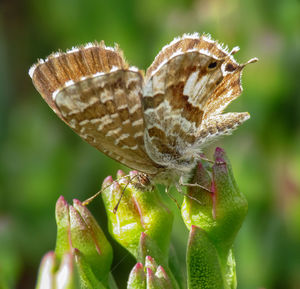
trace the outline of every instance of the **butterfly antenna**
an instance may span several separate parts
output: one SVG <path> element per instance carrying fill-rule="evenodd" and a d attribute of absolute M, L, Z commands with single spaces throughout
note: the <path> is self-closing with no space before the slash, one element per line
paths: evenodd
<path fill-rule="evenodd" d="M 96 198 L 105 190 L 110 187 L 113 183 L 112 183 L 108 185 L 103 188 L 100 189 L 102 190 L 100 190 L 92 196 L 84 201 L 82 204 L 85 206 L 87 206 L 89 204 Z M 124 178 L 129 176 L 131 175 L 126 175 L 121 178 Z"/>
<path fill-rule="evenodd" d="M 255 58 L 252 58 L 245 63 L 244 63 L 240 66 L 244 67 L 249 64 L 257 62 L 259 59 L 257 57 L 253 57 Z"/>
<path fill-rule="evenodd" d="M 134 178 L 138 177 L 138 175 L 135 175 L 131 177 L 128 181 L 123 189 L 120 197 L 116 205 L 113 210 L 113 212 L 115 215 L 117 211 L 122 198 L 125 192 L 125 191 L 130 183 Z"/>
<path fill-rule="evenodd" d="M 111 186 L 111 184 L 103 188 L 96 193 L 91 197 L 85 200 L 82 204 L 85 206 L 87 206 L 89 204 L 97 197 L 106 189 Z"/>

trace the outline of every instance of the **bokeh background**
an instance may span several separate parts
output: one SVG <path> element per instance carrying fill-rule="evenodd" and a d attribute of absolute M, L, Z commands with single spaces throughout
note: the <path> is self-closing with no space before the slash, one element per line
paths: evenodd
<path fill-rule="evenodd" d="M 233 111 L 249 111 L 252 117 L 233 136 L 227 137 L 208 148 L 207 153 L 209 157 L 216 145 L 223 146 L 231 160 L 237 183 L 249 200 L 249 214 L 235 242 L 239 289 L 270 288 L 300 289 L 300 22 L 300 2 L 296 0 L 226 0 L 152 0 L 112 1 L 80 0 L 1 0 L 0 5 L 0 288 L 33 288 L 40 259 L 48 251 L 54 249 L 56 233 L 54 210 L 56 200 L 62 193 L 70 202 L 74 197 L 83 200 L 97 191 L 104 177 L 115 174 L 120 165 L 106 157 L 84 142 L 53 113 L 35 90 L 27 73 L 32 63 L 59 49 L 64 50 L 78 44 L 104 39 L 109 46 L 118 41 L 130 63 L 144 69 L 148 67 L 161 47 L 177 36 L 187 32 L 208 32 L 216 39 L 227 44 L 231 48 L 238 45 L 242 48 L 235 58 L 240 62 L 245 62 L 252 57 L 258 57 L 260 61 L 247 67 L 244 72 L 243 81 L 244 93 L 226 110 Z M 126 278 L 133 264 L 131 257 L 114 242 L 115 254 L 113 271 L 121 288 L 125 288 Z M 176 216 L 173 233 L 173 242 L 177 248 L 184 248 L 187 233 L 174 203 L 166 199 Z M 98 199 L 90 208 L 106 231 L 106 220 L 102 203 Z"/>

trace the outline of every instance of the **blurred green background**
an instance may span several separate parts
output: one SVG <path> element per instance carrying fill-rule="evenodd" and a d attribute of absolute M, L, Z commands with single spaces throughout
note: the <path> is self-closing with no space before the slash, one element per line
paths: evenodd
<path fill-rule="evenodd" d="M 54 249 L 56 228 L 53 209 L 58 196 L 62 193 L 70 202 L 74 197 L 83 200 L 97 191 L 104 177 L 115 174 L 120 165 L 106 157 L 84 142 L 53 113 L 34 88 L 27 73 L 30 66 L 39 58 L 44 58 L 52 52 L 87 42 L 104 39 L 108 45 L 119 43 L 130 63 L 144 69 L 148 67 L 161 47 L 185 32 L 207 32 L 231 48 L 237 45 L 242 48 L 235 58 L 240 62 L 245 62 L 252 57 L 258 57 L 260 61 L 247 67 L 243 76 L 243 95 L 229 107 L 228 111 L 249 111 L 252 117 L 233 136 L 227 137 L 207 149 L 209 157 L 216 145 L 223 146 L 231 160 L 237 183 L 249 200 L 249 213 L 236 241 L 238 288 L 244 289 L 263 288 L 285 288 L 300 289 L 300 0 L 258 0 L 213 0 L 209 1 L 193 0 L 171 0 L 133 1 L 113 0 L 109 1 L 57 0 L 2 0 L 0 4 L 0 243 L 0 288 L 33 288 L 40 259 L 48 251 Z M 119 284 L 124 285 L 134 260 L 114 243 L 115 251 L 113 272 L 117 277 Z M 174 203 L 166 199 L 177 215 L 174 226 L 173 241 L 176 248 L 184 247 L 187 233 Z M 105 229 L 106 221 L 102 203 L 98 200 L 89 207 Z"/>

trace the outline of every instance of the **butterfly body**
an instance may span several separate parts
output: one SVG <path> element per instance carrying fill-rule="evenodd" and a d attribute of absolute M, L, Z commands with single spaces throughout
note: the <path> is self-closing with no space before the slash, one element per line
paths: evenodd
<path fill-rule="evenodd" d="M 57 53 L 38 63 L 31 68 L 29 73 L 33 80 L 34 85 L 54 112 L 87 142 L 110 157 L 131 168 L 146 174 L 156 183 L 170 184 L 177 182 L 178 178 L 188 176 L 200 158 L 201 149 L 220 135 L 229 134 L 249 117 L 248 113 L 222 113 L 228 104 L 242 93 L 240 81 L 241 72 L 244 65 L 237 64 L 232 55 L 236 50 L 230 53 L 206 35 L 193 34 L 174 39 L 171 43 L 163 48 L 147 71 L 145 77 L 140 70 L 127 64 L 119 48 L 106 47 L 103 43 L 96 43 L 73 49 L 65 53 Z"/>

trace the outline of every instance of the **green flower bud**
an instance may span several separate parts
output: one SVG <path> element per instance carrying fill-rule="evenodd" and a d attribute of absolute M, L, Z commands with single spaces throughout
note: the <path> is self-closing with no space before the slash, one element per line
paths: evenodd
<path fill-rule="evenodd" d="M 144 232 L 155 242 L 160 249 L 163 255 L 167 257 L 169 245 L 172 226 L 173 217 L 171 213 L 163 203 L 158 193 L 154 190 L 143 190 L 141 185 L 137 181 L 139 174 L 134 171 L 130 172 L 130 181 L 125 177 L 123 172 L 119 171 L 117 175 L 118 177 L 117 181 L 113 181 L 112 177 L 106 178 L 102 186 L 104 189 L 102 195 L 108 218 L 109 226 L 109 230 L 111 234 L 120 244 L 137 257 L 141 233 Z M 121 197 L 121 201 L 116 211 L 115 209 Z"/>
<path fill-rule="evenodd" d="M 101 283 L 95 276 L 90 267 L 78 249 L 74 249 L 72 252 L 68 252 L 63 255 L 61 259 L 61 262 L 58 267 L 57 264 L 60 262 L 54 252 L 50 252 L 45 255 L 41 263 L 38 276 L 38 280 L 37 284 L 36 289 L 55 289 L 59 288 L 64 289 L 106 289 Z"/>
<path fill-rule="evenodd" d="M 155 274 L 150 268 L 146 268 L 146 288 L 149 289 L 159 289 L 163 288 L 161 283 L 159 279 L 155 276 Z"/>
<path fill-rule="evenodd" d="M 71 245 L 70 232 L 69 208 L 69 206 L 63 196 L 60 196 L 56 204 L 56 208 L 55 213 L 56 217 L 57 229 L 56 248 L 55 251 L 58 258 L 61 258 L 66 252 L 70 252 L 72 247 Z"/>
<path fill-rule="evenodd" d="M 58 229 L 56 247 L 56 253 L 59 258 L 68 250 L 74 252 L 74 248 L 80 249 L 80 260 L 84 259 L 95 275 L 103 284 L 107 284 L 110 268 L 112 261 L 112 249 L 99 225 L 86 207 L 82 205 L 80 201 L 76 200 L 73 200 L 73 206 L 67 204 L 63 197 L 59 197 L 56 207 L 56 220 Z"/>
<path fill-rule="evenodd" d="M 155 274 L 158 279 L 159 279 L 162 286 L 161 288 L 170 289 L 175 287 L 172 286 L 172 282 L 170 278 L 162 266 L 158 266 Z"/>
<path fill-rule="evenodd" d="M 168 275 L 162 266 L 158 266 L 155 260 L 151 257 L 146 255 L 145 262 L 146 276 L 146 280 L 147 288 L 161 288 L 168 289 L 177 288 L 177 284 L 173 284 L 176 286 L 174 287 L 172 286 L 172 282 Z"/>
<path fill-rule="evenodd" d="M 156 272 L 159 266 L 157 264 L 163 267 L 166 274 L 165 278 L 158 282 L 162 282 L 165 284 L 169 284 L 170 287 L 171 288 L 179 288 L 178 282 L 173 275 L 168 265 L 168 258 L 163 255 L 160 249 L 152 239 L 146 234 L 142 232 L 139 246 L 138 261 L 139 261 L 145 264 L 145 268 L 149 268 L 150 270 L 156 274 Z M 163 288 L 169 288 L 167 287 L 160 287 Z M 151 272 L 148 273 L 151 275 Z"/>
<path fill-rule="evenodd" d="M 154 272 L 156 272 L 158 266 L 157 265 L 155 261 L 152 257 L 148 256 L 146 256 L 145 261 L 145 267 L 150 269 Z"/>
<path fill-rule="evenodd" d="M 233 175 L 232 169 L 228 159 L 223 150 L 217 147 L 215 154 L 215 163 L 213 167 L 213 184 L 215 204 L 215 210 L 214 214 L 217 221 L 218 227 L 213 233 L 214 239 L 221 250 L 229 250 L 232 246 L 235 238 L 246 216 L 248 208 L 248 204 L 246 198 L 239 190 Z"/>
<path fill-rule="evenodd" d="M 143 265 L 142 263 L 137 263 L 133 268 L 130 273 L 127 286 L 127 289 L 146 289 L 146 278 Z"/>
<path fill-rule="evenodd" d="M 159 288 L 170 289 L 177 288 L 177 286 L 173 287 L 172 282 L 163 267 L 157 265 L 155 260 L 151 256 L 146 256 L 145 261 L 144 259 L 145 266 L 141 263 L 137 263 L 132 270 L 130 274 L 128 282 L 127 289 L 146 289 L 155 288 L 153 289 Z"/>
<path fill-rule="evenodd" d="M 56 288 L 67 289 L 80 289 L 79 277 L 78 272 L 75 265 L 74 259 L 71 253 L 66 253 L 62 256 L 62 260 L 58 268 L 57 267 L 58 260 L 57 259 L 54 252 L 48 252 L 43 258 L 40 265 L 37 284 L 35 289 L 43 289 L 47 288 L 52 289 Z"/>
<path fill-rule="evenodd" d="M 198 202 L 186 196 L 182 208 L 182 216 L 189 230 L 193 224 L 206 231 L 209 237 L 214 243 L 221 254 L 227 255 L 232 245 L 238 231 L 242 224 L 247 212 L 247 200 L 239 190 L 234 179 L 231 167 L 224 151 L 220 148 L 216 148 L 214 157 L 215 162 L 211 169 L 212 178 L 210 178 L 210 172 L 200 162 L 197 168 L 196 172 L 191 182 L 201 185 L 211 190 L 211 193 L 201 188 L 193 187 L 188 188 L 188 194 L 199 201 Z"/>
<path fill-rule="evenodd" d="M 201 242 L 189 242 L 188 252 L 201 252 L 204 243 L 210 251 L 206 254 L 212 253 L 213 247 L 218 257 L 218 263 L 215 256 L 214 264 L 220 263 L 220 270 L 217 265 L 213 266 L 209 263 L 205 264 L 216 271 L 210 275 L 221 276 L 225 283 L 223 288 L 236 288 L 236 281 L 235 262 L 232 251 L 233 242 L 243 222 L 247 212 L 247 200 L 239 190 L 233 176 L 232 169 L 224 151 L 220 148 L 216 148 L 214 156 L 215 161 L 212 167 L 199 163 L 197 167 L 194 175 L 190 183 L 201 185 L 204 188 L 196 187 L 188 187 L 188 194 L 191 197 L 185 197 L 182 209 L 182 215 L 186 225 L 190 230 L 196 226 L 202 231 L 197 234 L 197 239 L 202 238 Z M 187 261 L 189 266 L 193 259 Z M 209 258 L 208 262 L 213 262 Z"/>

